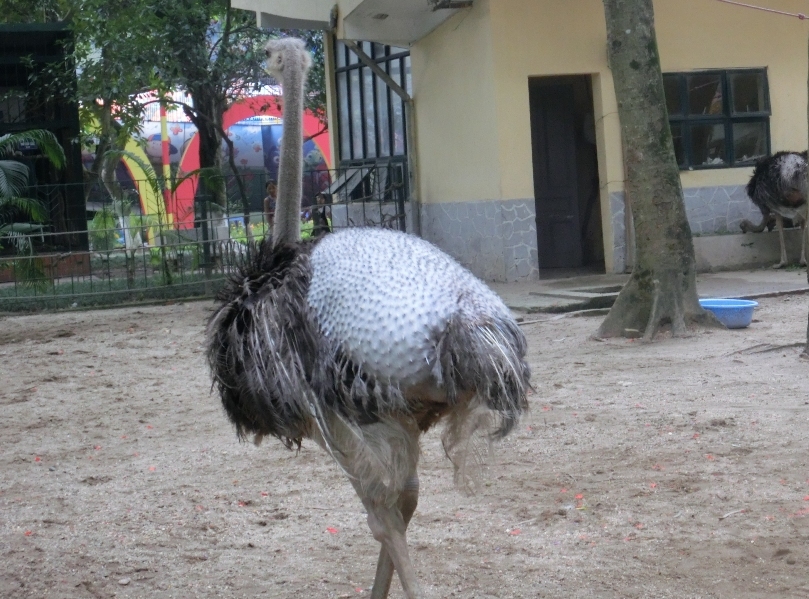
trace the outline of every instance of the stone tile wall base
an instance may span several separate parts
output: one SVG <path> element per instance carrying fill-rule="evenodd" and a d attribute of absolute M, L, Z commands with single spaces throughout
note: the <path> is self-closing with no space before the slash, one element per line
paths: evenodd
<path fill-rule="evenodd" d="M 421 225 L 422 237 L 444 250 L 479 277 L 486 281 L 509 282 L 538 279 L 537 236 L 536 230 L 534 200 L 530 198 L 522 200 L 463 202 L 432 204 L 421 204 Z"/>
<path fill-rule="evenodd" d="M 686 213 L 695 241 L 695 246 L 699 245 L 697 259 L 698 270 L 718 270 L 756 264 L 765 264 L 773 260 L 777 262 L 779 254 L 772 254 L 772 239 L 758 238 L 753 233 L 739 237 L 741 221 L 748 220 L 756 224 L 761 221 L 761 213 L 748 197 L 744 185 L 688 188 L 683 190 Z M 610 194 L 611 214 L 613 229 L 614 272 L 624 272 L 628 265 L 626 236 L 624 192 L 615 192 Z M 735 239 L 698 241 L 711 236 L 729 236 Z"/>

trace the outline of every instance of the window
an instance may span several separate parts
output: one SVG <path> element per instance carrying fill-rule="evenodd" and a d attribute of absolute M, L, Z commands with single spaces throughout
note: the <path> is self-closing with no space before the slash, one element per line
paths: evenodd
<path fill-rule="evenodd" d="M 406 138 L 404 106 L 400 98 L 386 86 L 383 81 L 358 59 L 356 55 L 338 40 L 335 44 L 335 72 L 338 112 L 338 131 L 340 142 L 341 161 L 372 161 L 379 157 L 388 157 L 406 154 Z M 411 94 L 409 50 L 363 41 L 359 46 L 396 82 Z"/>
<path fill-rule="evenodd" d="M 749 165 L 770 152 L 769 118 L 771 114 L 765 68 L 739 70 L 718 70 L 684 73 L 668 73 L 663 76 L 666 102 L 677 161 L 681 169 L 724 168 Z"/>

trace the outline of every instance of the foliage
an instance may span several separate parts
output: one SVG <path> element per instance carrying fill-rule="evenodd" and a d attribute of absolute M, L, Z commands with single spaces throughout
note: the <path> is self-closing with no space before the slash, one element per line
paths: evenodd
<path fill-rule="evenodd" d="M 65 157 L 61 147 L 53 134 L 43 130 L 32 130 L 26 132 L 0 136 L 0 236 L 10 231 L 10 224 L 18 213 L 40 222 L 48 215 L 39 200 L 24 197 L 29 180 L 29 171 L 27 166 L 17 160 L 11 159 L 20 148 L 34 144 L 44 156 L 57 167 L 61 168 L 65 162 Z"/>
<path fill-rule="evenodd" d="M 248 237 L 246 229 L 243 223 L 239 221 L 230 223 L 229 234 L 231 240 L 242 244 L 247 245 L 248 241 Z M 268 233 L 268 225 L 264 222 L 257 223 L 252 223 L 248 225 L 251 231 L 253 240 L 256 242 L 262 241 Z"/>
<path fill-rule="evenodd" d="M 43 260 L 30 254 L 29 248 L 29 255 L 20 257 L 12 261 L 11 265 L 13 270 L 15 279 L 22 289 L 28 291 L 43 292 L 49 287 L 50 281 L 46 274 Z"/>
<path fill-rule="evenodd" d="M 162 55 L 159 67 L 162 76 L 172 87 L 185 89 L 193 99 L 193 104 L 182 104 L 183 111 L 196 127 L 199 141 L 199 161 L 201 169 L 222 170 L 220 148 L 223 142 L 229 147 L 229 166 L 236 173 L 233 145 L 223 129 L 223 114 L 232 103 L 263 86 L 264 74 L 260 65 L 267 34 L 256 26 L 254 13 L 231 8 L 228 0 L 211 0 L 205 3 L 192 0 L 158 0 L 165 51 Z M 223 208 L 227 202 L 223 180 L 201 180 L 201 191 Z M 246 193 L 240 185 L 243 204 L 247 205 Z"/>
<path fill-rule="evenodd" d="M 314 228 L 314 223 L 312 219 L 308 218 L 301 223 L 301 240 L 306 240 L 311 239 Z"/>
<path fill-rule="evenodd" d="M 190 92 L 201 87 L 208 87 L 213 94 L 222 97 L 229 103 L 255 90 L 262 85 L 264 76 L 261 66 L 263 46 L 269 35 L 256 26 L 254 13 L 231 8 L 226 0 L 210 0 L 204 3 L 193 0 L 157 0 L 158 12 L 162 31 L 158 33 L 165 45 L 157 66 L 163 79 Z M 196 107 L 184 106 L 184 109 L 196 112 Z"/>
<path fill-rule="evenodd" d="M 37 199 L 23 197 L 29 182 L 29 171 L 27 166 L 21 162 L 12 159 L 22 147 L 33 145 L 57 168 L 62 168 L 65 163 L 65 155 L 55 136 L 50 132 L 42 130 L 33 130 L 25 132 L 0 136 L 0 236 L 14 245 L 17 255 L 28 255 L 12 262 L 16 279 L 26 288 L 42 289 L 47 286 L 47 282 L 42 261 L 33 256 L 33 249 L 29 236 L 17 233 L 12 229 L 14 220 L 17 215 L 23 215 L 37 221 L 43 221 L 47 216 L 45 208 Z"/>
<path fill-rule="evenodd" d="M 294 34 L 307 40 L 315 59 L 308 83 L 307 107 L 325 123 L 325 79 L 322 33 L 310 31 L 265 31 L 256 26 L 254 13 L 232 8 L 227 0 L 39 0 L 34 11 L 29 0 L 0 0 L 7 22 L 67 20 L 73 35 L 66 62 L 36 66 L 32 57 L 28 60 L 31 72 L 27 96 L 29 101 L 74 101 L 79 103 L 85 144 L 98 144 L 96 163 L 90 171 L 101 176 L 113 196 L 117 196 L 112 174 L 119 159 L 112 155 L 102 158 L 108 150 L 119 150 L 141 126 L 145 110 L 143 93 L 151 91 L 153 102 L 165 101 L 171 89 L 184 89 L 193 97 L 193 103 L 180 105 L 200 132 L 200 165 L 221 170 L 219 151 L 221 144 L 229 142 L 221 126 L 223 113 L 234 101 L 263 87 L 268 82 L 262 66 L 264 44 L 269 37 Z M 223 189 L 216 187 L 211 190 L 220 204 L 224 204 Z"/>
<path fill-rule="evenodd" d="M 57 22 L 64 20 L 69 16 L 69 10 L 68 3 L 61 0 L 37 0 L 33 8 L 30 0 L 0 0 L 0 14 L 3 14 L 3 23 Z"/>
<path fill-rule="evenodd" d="M 116 216 L 112 211 L 105 208 L 95 213 L 94 217 L 88 224 L 88 228 L 91 246 L 94 251 L 101 252 L 107 252 L 122 246 L 118 229 L 118 225 Z"/>
<path fill-rule="evenodd" d="M 166 214 L 161 212 L 155 215 L 133 215 L 126 218 L 130 230 L 146 230 L 146 240 L 151 244 L 157 244 L 156 248 L 150 248 L 150 262 L 155 266 L 160 266 L 163 278 L 164 284 L 172 284 L 173 280 L 169 262 L 177 260 L 179 250 L 176 245 L 180 242 L 180 236 L 170 223 Z M 120 158 L 126 157 L 137 164 L 146 176 L 146 182 L 157 197 L 167 191 L 174 193 L 179 185 L 187 178 L 197 173 L 202 177 L 208 173 L 196 171 L 179 178 L 172 177 L 169 181 L 158 177 L 151 164 L 142 160 L 141 156 L 125 151 L 108 152 Z M 168 244 L 172 245 L 172 249 L 166 249 Z"/>
<path fill-rule="evenodd" d="M 325 60 L 323 31 L 299 31 L 300 37 L 306 40 L 308 46 L 313 56 L 313 63 L 309 73 L 306 87 L 307 93 L 305 100 L 305 107 L 311 111 L 321 122 L 325 126 L 327 125 L 326 102 L 326 83 Z"/>
<path fill-rule="evenodd" d="M 91 123 L 101 124 L 102 135 L 113 135 L 125 140 L 141 126 L 144 107 L 135 95 L 149 90 L 162 89 L 156 70 L 160 51 L 152 32 L 156 18 L 151 1 L 142 0 L 39 0 L 37 10 L 31 11 L 30 0 L 0 0 L 0 4 L 14 22 L 28 21 L 66 21 L 74 37 L 65 48 L 67 61 L 37 65 L 32 57 L 28 57 L 27 64 L 30 69 L 27 97 L 43 101 L 66 101 L 79 103 L 83 130 L 92 130 Z M 114 119 L 109 118 L 114 109 Z"/>

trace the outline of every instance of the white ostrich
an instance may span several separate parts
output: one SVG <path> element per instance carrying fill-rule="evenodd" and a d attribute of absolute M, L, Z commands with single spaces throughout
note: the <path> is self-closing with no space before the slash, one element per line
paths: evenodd
<path fill-rule="evenodd" d="M 220 294 L 221 303 L 208 324 L 208 358 L 225 410 L 241 437 L 273 435 L 291 447 L 308 437 L 324 448 L 345 472 L 367 511 L 369 527 L 381 546 L 371 598 L 386 598 L 395 568 L 408 599 L 423 597 L 406 546 L 406 529 L 418 501 L 417 467 L 420 434 L 442 419 L 446 422 L 443 444 L 458 473 L 463 469 L 472 434 L 483 432 L 496 439 L 508 433 L 525 407 L 529 379 L 524 336 L 501 300 L 473 275 L 431 244 L 401 232 L 378 229 L 346 229 L 313 242 L 300 243 L 299 224 L 302 152 L 301 124 L 303 84 L 311 60 L 301 39 L 271 40 L 266 46 L 267 70 L 282 83 L 284 127 L 273 242 L 265 241 Z"/>

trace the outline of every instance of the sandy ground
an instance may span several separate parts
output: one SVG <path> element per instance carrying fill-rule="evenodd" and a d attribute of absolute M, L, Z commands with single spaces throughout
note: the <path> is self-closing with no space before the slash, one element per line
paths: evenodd
<path fill-rule="evenodd" d="M 685 339 L 665 339 L 649 346 L 630 340 L 590 341 L 599 318 L 528 316 L 526 326 L 536 389 L 530 412 L 498 449 L 476 495 L 466 495 L 453 486 L 451 465 L 443 458 L 436 431 L 424 437 L 421 467 L 422 497 L 408 536 L 413 558 L 428 597 L 720 598 L 809 597 L 809 365 L 798 358 L 799 347 L 771 348 L 805 340 L 807 300 L 805 295 L 762 300 L 753 325 L 745 330 L 704 332 Z M 377 551 L 358 499 L 329 458 L 310 442 L 298 454 L 271 440 L 259 448 L 238 442 L 211 390 L 200 344 L 210 303 L 3 318 L 0 327 L 0 598 L 107 598 L 368 597 Z M 391 596 L 402 597 L 397 580 Z"/>

